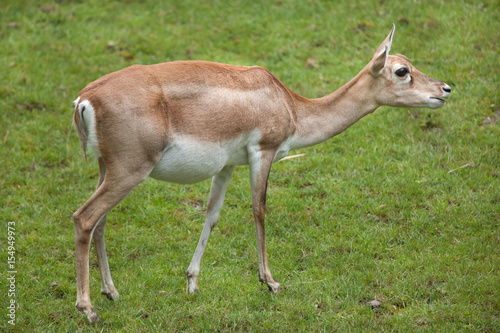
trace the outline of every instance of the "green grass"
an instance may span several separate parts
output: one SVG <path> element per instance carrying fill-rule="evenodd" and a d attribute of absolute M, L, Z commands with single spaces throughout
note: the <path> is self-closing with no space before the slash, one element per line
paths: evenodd
<path fill-rule="evenodd" d="M 500 330 L 500 145 L 499 55 L 500 7 L 497 1 L 344 1 L 257 1 L 209 2 L 185 0 L 168 2 L 26 1 L 2 1 L 0 7 L 0 151 L 2 170 L 0 181 L 0 244 L 7 244 L 7 221 L 16 222 L 16 326 L 7 323 L 7 246 L 1 246 L 0 328 L 12 331 L 116 331 L 139 332 L 162 331 L 314 331 L 471 331 L 494 332 Z M 354 76 L 366 64 L 395 22 L 397 26 L 391 53 L 405 53 L 420 70 L 453 86 L 452 98 L 441 110 L 406 110 L 383 107 L 342 134 L 318 146 L 293 152 L 308 156 L 275 164 L 269 182 L 267 223 L 268 249 L 273 276 L 286 288 L 281 294 L 271 295 L 258 281 L 255 229 L 252 218 L 247 168 L 239 167 L 232 178 L 219 224 L 212 235 L 202 263 L 199 296 L 185 294 L 185 272 L 201 232 L 210 181 L 188 187 L 147 180 L 110 213 L 106 237 L 111 270 L 121 299 L 112 303 L 100 295 L 100 281 L 95 254 L 91 249 L 90 287 L 93 306 L 104 321 L 91 327 L 75 308 L 76 278 L 72 214 L 92 193 L 98 178 L 95 160 L 85 164 L 72 123 L 72 102 L 86 84 L 110 72 L 136 63 L 147 64 L 183 59 L 200 59 L 236 64 L 266 66 L 293 90 L 307 97 L 319 97 L 334 90 Z M 375 298 L 383 303 L 375 310 L 366 303 Z M 307 59 L 314 59 L 315 67 L 306 68 Z"/>

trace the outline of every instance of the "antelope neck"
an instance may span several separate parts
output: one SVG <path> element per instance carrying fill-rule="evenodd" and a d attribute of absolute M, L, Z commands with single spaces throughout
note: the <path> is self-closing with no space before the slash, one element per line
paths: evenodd
<path fill-rule="evenodd" d="M 314 145 L 329 139 L 339 134 L 356 122 L 364 116 L 372 112 L 379 106 L 372 94 L 367 92 L 369 87 L 373 82 L 373 78 L 369 72 L 368 66 L 355 77 L 336 91 L 322 98 L 314 99 L 299 98 L 296 100 L 297 110 L 297 129 L 292 142 L 292 148 L 300 148 Z"/>

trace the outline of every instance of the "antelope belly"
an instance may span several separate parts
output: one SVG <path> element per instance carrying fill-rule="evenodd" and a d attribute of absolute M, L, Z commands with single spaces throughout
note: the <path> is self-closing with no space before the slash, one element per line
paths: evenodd
<path fill-rule="evenodd" d="M 202 143 L 191 140 L 176 140 L 176 142 L 167 148 L 160 160 L 151 172 L 149 176 L 155 179 L 174 183 L 185 184 L 193 184 L 210 178 L 219 173 L 223 167 L 229 164 L 245 164 L 247 158 L 246 147 L 236 147 L 233 145 L 222 145 L 218 143 Z"/>

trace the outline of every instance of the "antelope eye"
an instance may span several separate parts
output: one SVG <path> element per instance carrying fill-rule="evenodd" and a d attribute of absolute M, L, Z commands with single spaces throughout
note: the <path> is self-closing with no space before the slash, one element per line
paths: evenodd
<path fill-rule="evenodd" d="M 395 72 L 396 75 L 400 77 L 404 77 L 409 72 L 407 68 L 401 68 L 396 71 Z"/>

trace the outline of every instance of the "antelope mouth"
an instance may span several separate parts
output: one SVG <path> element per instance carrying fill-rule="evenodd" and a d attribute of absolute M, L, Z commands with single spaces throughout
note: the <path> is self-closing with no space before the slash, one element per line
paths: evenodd
<path fill-rule="evenodd" d="M 432 97 L 432 99 L 436 99 L 444 103 L 447 102 L 442 98 Z"/>
<path fill-rule="evenodd" d="M 431 97 L 430 99 L 436 103 L 436 102 L 441 105 L 441 106 L 446 104 L 445 98 L 447 97 Z"/>
<path fill-rule="evenodd" d="M 446 103 L 447 102 L 443 99 L 447 97 L 431 97 L 427 99 L 427 107 L 432 108 L 438 108 L 444 106 Z"/>

